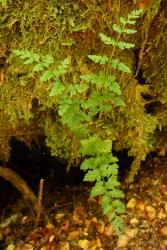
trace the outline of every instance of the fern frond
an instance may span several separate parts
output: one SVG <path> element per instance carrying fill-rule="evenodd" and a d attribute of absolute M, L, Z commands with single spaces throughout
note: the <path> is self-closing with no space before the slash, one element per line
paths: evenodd
<path fill-rule="evenodd" d="M 94 197 L 105 194 L 106 192 L 106 190 L 104 186 L 104 182 L 102 181 L 98 181 L 98 183 L 97 181 L 95 185 L 92 189 L 91 192 L 91 196 Z"/>
<path fill-rule="evenodd" d="M 24 61 L 23 64 L 31 64 L 35 62 L 39 62 L 40 58 L 40 55 L 37 53 L 31 52 L 33 51 L 25 50 L 12 50 L 13 53 L 21 59 L 23 59 L 21 60 L 28 59 Z"/>
<path fill-rule="evenodd" d="M 88 58 L 92 60 L 93 62 L 98 63 L 102 65 L 107 63 L 109 60 L 109 58 L 105 55 L 88 55 Z"/>
<path fill-rule="evenodd" d="M 101 39 L 104 43 L 104 44 L 108 45 L 112 45 L 115 46 L 117 42 L 116 40 L 110 37 L 105 35 L 104 33 L 100 33 L 99 35 Z"/>
<path fill-rule="evenodd" d="M 122 31 L 122 33 L 131 34 L 133 34 L 137 32 L 136 30 L 132 29 L 124 28 Z"/>
<path fill-rule="evenodd" d="M 143 11 L 143 9 L 137 9 L 139 10 L 134 10 L 128 14 L 128 21 L 132 19 L 136 19 L 140 17 Z"/>
<path fill-rule="evenodd" d="M 118 43 L 117 41 L 116 47 L 120 48 L 121 49 L 130 49 L 135 47 L 135 44 L 121 41 L 119 41 Z"/>
<path fill-rule="evenodd" d="M 62 84 L 60 80 L 58 80 L 58 81 L 54 83 L 51 90 L 49 94 L 49 96 L 53 97 L 54 96 L 62 94 L 62 93 L 65 89 L 64 85 Z"/>
<path fill-rule="evenodd" d="M 129 67 L 125 64 L 119 61 L 121 60 L 118 59 L 112 59 L 111 62 L 111 66 L 115 69 L 117 69 L 125 73 L 131 73 L 131 71 Z"/>
<path fill-rule="evenodd" d="M 95 168 L 97 169 L 90 170 L 85 174 L 84 181 L 94 182 L 95 181 L 99 181 L 97 182 L 101 181 L 101 175 L 99 169 Z"/>
<path fill-rule="evenodd" d="M 113 24 L 112 29 L 113 27 L 113 30 L 120 34 L 124 33 L 123 32 L 122 28 L 117 24 Z"/>
<path fill-rule="evenodd" d="M 42 82 L 47 81 L 53 78 L 54 76 L 53 72 L 49 70 L 45 70 L 47 71 L 44 71 L 40 78 L 41 83 Z"/>
<path fill-rule="evenodd" d="M 70 57 L 66 58 L 63 60 L 61 62 L 53 71 L 54 76 L 56 76 L 57 77 L 62 75 L 66 73 L 70 63 L 70 58 L 68 58 Z"/>

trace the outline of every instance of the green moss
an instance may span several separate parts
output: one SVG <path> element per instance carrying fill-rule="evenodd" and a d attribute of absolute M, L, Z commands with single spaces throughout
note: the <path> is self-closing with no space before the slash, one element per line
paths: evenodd
<path fill-rule="evenodd" d="M 66 127 L 62 127 L 59 122 L 56 103 L 53 98 L 48 98 L 48 94 L 51 89 L 51 82 L 39 84 L 40 74 L 31 75 L 32 65 L 23 66 L 18 59 L 14 58 L 11 54 L 11 50 L 16 49 L 28 49 L 40 53 L 41 55 L 52 54 L 57 62 L 69 56 L 73 59 L 69 71 L 68 78 L 62 78 L 63 83 L 77 83 L 80 79 L 80 74 L 88 74 L 91 72 L 97 72 L 100 66 L 91 64 L 87 59 L 87 55 L 91 54 L 102 53 L 107 55 L 111 53 L 100 41 L 98 34 L 103 31 L 106 35 L 112 35 L 115 39 L 115 35 L 112 31 L 112 25 L 120 15 L 126 16 L 133 4 L 124 4 L 128 1 L 122 1 L 118 4 L 119 1 L 114 1 L 111 7 L 107 1 L 80 1 L 80 2 L 64 0 L 60 2 L 54 1 L 15 1 L 8 1 L 6 8 L 0 6 L 0 40 L 1 44 L 0 57 L 1 66 L 0 69 L 0 78 L 1 82 L 0 93 L 2 97 L 0 100 L 0 113 L 3 118 L 0 122 L 0 137 L 3 142 L 1 147 L 1 151 L 8 159 L 9 153 L 8 142 L 13 135 L 27 142 L 33 140 L 34 134 L 31 135 L 32 125 L 33 123 L 33 128 L 46 136 L 46 143 L 51 149 L 53 155 L 74 163 L 78 162 L 78 143 L 73 134 L 68 131 Z M 104 119 L 89 125 L 91 131 L 95 132 L 101 137 L 107 137 L 113 141 L 115 149 L 119 150 L 124 148 L 128 149 L 130 155 L 135 157 L 130 174 L 132 180 L 141 162 L 152 149 L 157 148 L 163 133 L 156 133 L 157 123 L 162 130 L 166 131 L 167 118 L 164 109 L 166 106 L 166 83 L 167 79 L 165 55 L 166 47 L 166 30 L 164 24 L 164 8 L 159 6 L 160 1 L 156 1 L 157 5 L 152 8 L 146 9 L 145 22 L 139 33 L 129 40 L 130 43 L 137 43 L 137 49 L 140 50 L 141 43 L 144 47 L 144 53 L 139 65 L 147 81 L 145 85 L 133 76 L 116 74 L 120 77 L 120 84 L 122 91 L 122 96 L 126 106 L 120 108 L 114 107 L 111 112 L 103 117 Z M 135 73 L 136 67 L 136 55 L 134 51 L 130 52 L 126 50 L 122 53 L 116 51 L 116 56 L 126 63 Z M 149 113 L 146 108 L 149 102 L 154 104 L 153 112 Z M 24 135 L 23 128 L 26 128 L 29 138 Z M 128 40 L 128 35 L 125 34 L 123 39 Z M 148 101 L 142 95 L 151 97 Z M 159 27 L 154 33 L 154 27 Z M 150 28 L 146 30 L 146 26 Z"/>

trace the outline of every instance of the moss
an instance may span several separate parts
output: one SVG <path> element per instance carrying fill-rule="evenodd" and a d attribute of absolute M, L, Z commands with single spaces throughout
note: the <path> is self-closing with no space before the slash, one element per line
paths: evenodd
<path fill-rule="evenodd" d="M 6 159 L 9 157 L 9 143 L 11 136 L 15 136 L 22 140 L 31 142 L 34 137 L 34 133 L 31 134 L 32 129 L 38 133 L 46 135 L 46 143 L 51 149 L 51 153 L 55 156 L 69 161 L 71 164 L 79 162 L 78 142 L 75 138 L 75 135 L 70 133 L 67 128 L 61 125 L 59 119 L 57 112 L 56 102 L 52 99 L 47 98 L 50 87 L 50 83 L 46 84 L 39 84 L 39 75 L 31 76 L 32 66 L 26 65 L 21 65 L 19 60 L 13 57 L 11 53 L 12 49 L 26 48 L 38 52 L 43 55 L 48 53 L 52 54 L 57 62 L 69 55 L 72 59 L 72 64 L 67 78 L 61 80 L 76 83 L 80 80 L 80 74 L 88 73 L 97 70 L 99 66 L 91 65 L 87 59 L 87 54 L 94 54 L 102 52 L 108 54 L 108 49 L 102 45 L 98 37 L 99 32 L 115 36 L 111 32 L 112 23 L 117 19 L 120 14 L 125 15 L 133 8 L 138 5 L 136 0 L 134 5 L 131 1 L 113 1 L 112 5 L 107 1 L 75 1 L 63 0 L 58 2 L 53 0 L 47 1 L 16 1 L 8 1 L 6 8 L 0 7 L 0 13 L 1 17 L 0 26 L 0 38 L 1 46 L 0 57 L 1 61 L 0 70 L 0 77 L 1 83 L 0 94 L 2 97 L 0 101 L 0 115 L 4 118 L 0 120 L 0 136 L 2 143 L 0 151 Z M 123 97 L 126 106 L 118 110 L 114 108 L 111 113 L 106 116 L 103 122 L 99 120 L 97 124 L 89 124 L 92 131 L 114 140 L 114 146 L 116 150 L 127 148 L 130 155 L 135 157 L 130 174 L 130 180 L 132 180 L 140 165 L 148 153 L 159 145 L 161 133 L 155 133 L 158 123 L 165 132 L 167 121 L 164 111 L 166 104 L 166 82 L 167 80 L 165 55 L 166 45 L 166 29 L 164 24 L 165 12 L 163 8 L 163 1 L 152 2 L 143 17 L 144 25 L 138 24 L 141 30 L 130 42 L 137 43 L 137 50 L 131 52 L 124 51 L 120 56 L 119 52 L 116 54 L 131 67 L 136 72 L 136 64 L 138 64 L 146 80 L 146 84 L 144 85 L 133 76 L 121 76 L 121 85 Z M 149 113 L 147 109 L 148 101 L 144 96 L 149 96 L 149 102 L 155 104 L 153 112 Z M 139 64 L 136 62 L 136 51 L 144 52 L 140 58 Z M 25 129 L 29 137 L 25 136 Z"/>

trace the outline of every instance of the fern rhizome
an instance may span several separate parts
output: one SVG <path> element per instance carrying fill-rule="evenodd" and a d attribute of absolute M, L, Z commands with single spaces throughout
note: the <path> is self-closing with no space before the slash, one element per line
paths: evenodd
<path fill-rule="evenodd" d="M 124 35 L 132 35 L 137 31 L 127 26 L 136 24 L 136 20 L 141 14 L 143 10 L 134 10 L 126 17 L 119 17 L 119 22 L 112 25 L 112 31 L 114 34 L 114 38 L 101 33 L 99 35 L 102 42 L 109 47 L 110 55 L 88 55 L 88 58 L 94 63 L 99 65 L 98 70 L 92 73 L 80 75 L 80 83 L 67 83 L 66 77 L 71 59 L 67 57 L 56 65 L 55 61 L 52 55 L 48 54 L 44 56 L 27 50 L 12 50 L 15 55 L 24 60 L 23 64 L 28 64 L 33 65 L 31 75 L 39 74 L 40 84 L 45 83 L 48 90 L 48 98 L 54 104 L 54 108 L 58 111 L 59 116 L 61 120 L 62 126 L 66 127 L 74 134 L 78 141 L 79 148 L 78 149 L 80 155 L 83 159 L 80 168 L 86 172 L 84 181 L 94 182 L 95 184 L 91 192 L 91 196 L 101 196 L 101 201 L 103 212 L 112 223 L 113 227 L 117 234 L 121 234 L 123 227 L 123 219 L 121 215 L 125 213 L 125 207 L 121 200 L 124 196 L 123 192 L 119 189 L 120 184 L 118 180 L 118 159 L 112 153 L 112 140 L 108 139 L 106 131 L 107 123 L 107 119 L 110 113 L 113 108 L 118 108 L 125 105 L 124 101 L 121 96 L 121 88 L 119 82 L 122 74 L 130 74 L 131 70 L 126 64 L 119 59 L 116 55 L 119 50 L 131 49 L 136 45 L 123 40 Z M 98 129 L 93 129 L 98 126 Z"/>

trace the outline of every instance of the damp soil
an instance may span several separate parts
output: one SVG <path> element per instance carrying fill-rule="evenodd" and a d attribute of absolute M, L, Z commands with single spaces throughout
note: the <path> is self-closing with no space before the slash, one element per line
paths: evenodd
<path fill-rule="evenodd" d="M 119 238 L 115 233 L 111 225 L 103 214 L 100 206 L 101 202 L 100 198 L 89 198 L 91 186 L 83 184 L 60 186 L 56 185 L 53 176 L 47 177 L 44 181 L 44 190 L 42 203 L 44 210 L 38 225 L 35 225 L 36 217 L 30 204 L 21 197 L 14 194 L 2 210 L 0 216 L 0 249 L 15 250 L 78 250 L 82 249 L 95 250 L 130 249 L 135 250 L 167 250 L 167 157 L 156 157 L 147 160 L 141 168 L 135 181 L 131 184 L 124 183 L 124 177 L 121 178 L 122 188 L 125 193 L 126 213 L 123 217 L 125 225 L 123 233 Z"/>

